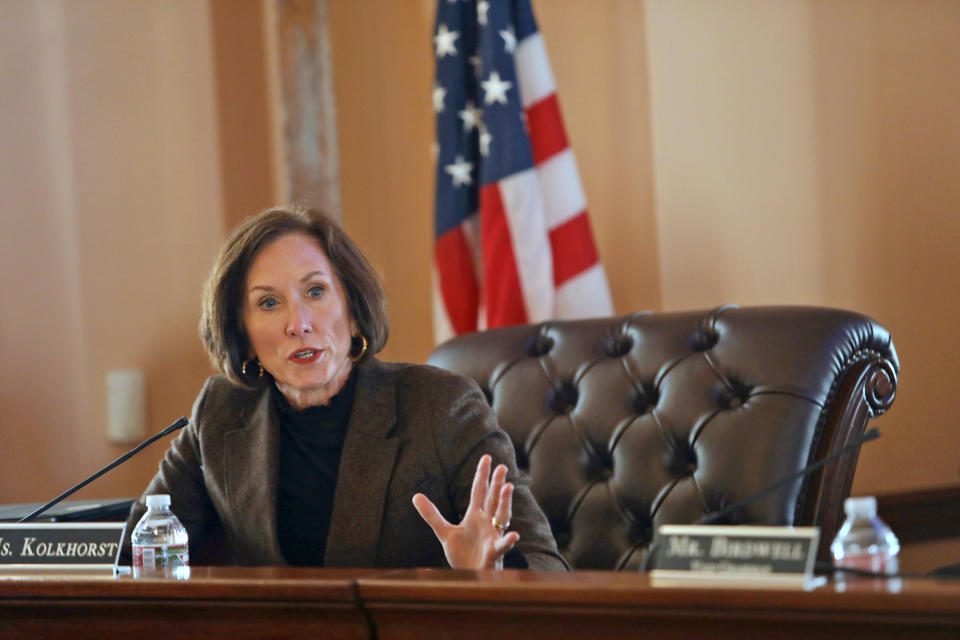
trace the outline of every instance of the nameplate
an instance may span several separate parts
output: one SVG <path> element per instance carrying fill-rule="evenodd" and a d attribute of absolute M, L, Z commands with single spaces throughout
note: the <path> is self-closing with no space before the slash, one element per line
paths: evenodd
<path fill-rule="evenodd" d="M 113 570 L 117 564 L 125 523 L 26 523 L 22 524 L 0 523 L 0 569 L 104 569 Z"/>
<path fill-rule="evenodd" d="M 658 547 L 651 578 L 655 582 L 694 580 L 716 582 L 758 582 L 808 586 L 814 584 L 813 571 L 819 540 L 819 528 L 812 527 L 731 526 L 721 525 L 663 525 L 659 528 Z"/>

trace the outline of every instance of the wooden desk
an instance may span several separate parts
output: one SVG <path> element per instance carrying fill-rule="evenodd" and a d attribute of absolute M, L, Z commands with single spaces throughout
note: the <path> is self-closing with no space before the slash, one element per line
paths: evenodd
<path fill-rule="evenodd" d="M 843 585 L 832 584 L 812 591 L 751 589 L 659 588 L 651 585 L 646 575 L 583 571 L 567 574 L 516 571 L 474 572 L 431 570 L 388 571 L 364 569 L 223 568 L 193 568 L 190 578 L 183 581 L 84 575 L 0 575 L 0 638 L 139 638 L 153 632 L 176 638 L 419 638 L 535 638 L 644 636 L 654 638 L 844 638 L 960 638 L 960 584 L 927 580 L 897 582 L 860 580 Z"/>
<path fill-rule="evenodd" d="M 369 624 L 356 598 L 355 579 L 372 570 L 287 568 L 193 567 L 189 580 L 148 579 L 85 574 L 0 574 L 0 638 L 79 638 L 97 640 L 108 638 L 223 638 L 240 639 L 325 637 L 346 638 L 369 638 Z"/>
<path fill-rule="evenodd" d="M 843 585 L 831 584 L 809 592 L 800 589 L 654 588 L 645 574 L 578 571 L 567 574 L 511 571 L 478 573 L 421 569 L 359 579 L 357 591 L 377 630 L 377 639 L 414 638 L 483 638 L 556 638 L 560 637 L 613 638 L 640 636 L 662 639 L 673 638 L 815 638 L 819 640 L 865 638 L 960 638 L 960 582 L 860 580 Z"/>

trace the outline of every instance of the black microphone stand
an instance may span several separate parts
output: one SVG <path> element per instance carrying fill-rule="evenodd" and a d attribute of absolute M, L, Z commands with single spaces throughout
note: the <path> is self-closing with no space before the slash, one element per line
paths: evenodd
<path fill-rule="evenodd" d="M 94 474 L 55 498 L 19 520 L 18 523 L 28 522 L 68 497 L 91 482 L 125 461 L 153 442 L 186 426 L 189 422 L 186 417 L 182 417 L 162 431 L 148 439 L 133 449 Z"/>

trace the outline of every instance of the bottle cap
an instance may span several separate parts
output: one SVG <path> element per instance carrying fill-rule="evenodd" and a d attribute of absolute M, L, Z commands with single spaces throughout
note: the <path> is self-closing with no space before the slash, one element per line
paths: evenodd
<path fill-rule="evenodd" d="M 167 494 L 155 494 L 146 496 L 146 506 L 149 508 L 168 508 L 170 505 L 170 496 Z"/>
<path fill-rule="evenodd" d="M 875 517 L 877 513 L 877 504 L 875 496 L 862 496 L 860 497 L 850 497 L 845 500 L 844 509 L 847 516 Z"/>

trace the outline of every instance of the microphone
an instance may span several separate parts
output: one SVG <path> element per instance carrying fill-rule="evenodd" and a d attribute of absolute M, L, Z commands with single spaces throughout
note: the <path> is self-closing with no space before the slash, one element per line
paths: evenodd
<path fill-rule="evenodd" d="M 68 497 L 91 482 L 125 461 L 153 442 L 174 432 L 188 425 L 189 421 L 185 417 L 181 417 L 165 429 L 145 441 L 127 453 L 112 462 L 86 479 L 19 520 L 18 523 L 28 522 Z"/>
<path fill-rule="evenodd" d="M 857 438 L 816 462 L 810 464 L 797 472 L 790 474 L 737 502 L 724 508 L 709 513 L 690 524 L 695 525 L 707 525 L 715 522 L 754 502 L 758 499 L 818 470 L 866 442 L 877 439 L 881 434 L 878 428 L 872 428 Z M 659 550 L 659 542 L 655 541 L 651 546 L 643 565 L 643 570 L 648 570 L 655 555 Z"/>

